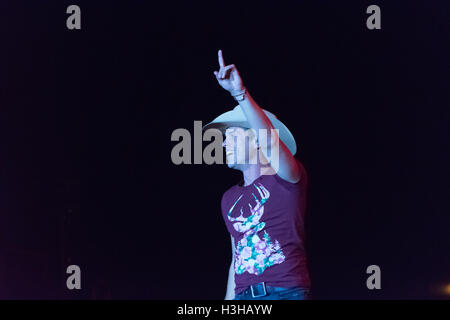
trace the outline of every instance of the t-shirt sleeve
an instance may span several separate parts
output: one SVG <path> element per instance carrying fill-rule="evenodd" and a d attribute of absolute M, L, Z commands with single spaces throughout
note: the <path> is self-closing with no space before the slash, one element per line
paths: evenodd
<path fill-rule="evenodd" d="M 225 198 L 226 192 L 224 192 L 221 199 L 221 211 L 223 215 L 225 211 Z"/>
<path fill-rule="evenodd" d="M 232 192 L 232 188 L 230 188 L 223 193 L 221 201 L 221 207 L 222 213 L 224 216 L 228 213 L 227 211 L 231 208 L 227 207 L 229 206 L 230 193 Z"/>

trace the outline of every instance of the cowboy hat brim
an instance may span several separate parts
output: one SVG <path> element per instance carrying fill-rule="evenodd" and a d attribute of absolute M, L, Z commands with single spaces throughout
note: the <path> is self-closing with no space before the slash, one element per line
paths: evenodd
<path fill-rule="evenodd" d="M 234 127 L 251 128 L 244 113 L 240 105 L 238 105 L 232 110 L 224 113 L 220 115 L 212 121 L 204 126 L 203 125 L 203 130 L 212 129 L 212 128 L 220 130 L 224 135 L 226 128 L 230 127 Z M 279 137 L 290 151 L 292 155 L 295 155 L 297 148 L 295 140 L 293 136 L 289 130 L 281 121 L 277 119 L 275 115 L 266 110 L 263 110 L 268 117 L 272 124 L 274 128 L 279 130 Z"/>

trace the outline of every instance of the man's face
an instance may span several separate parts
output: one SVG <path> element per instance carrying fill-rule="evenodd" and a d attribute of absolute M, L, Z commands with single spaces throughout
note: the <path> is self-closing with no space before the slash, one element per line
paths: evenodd
<path fill-rule="evenodd" d="M 239 127 L 228 127 L 225 132 L 225 140 L 223 144 L 225 148 L 226 160 L 228 167 L 238 169 L 242 169 L 249 164 L 257 164 L 257 150 L 256 136 L 254 132 L 250 129 L 243 128 Z"/>

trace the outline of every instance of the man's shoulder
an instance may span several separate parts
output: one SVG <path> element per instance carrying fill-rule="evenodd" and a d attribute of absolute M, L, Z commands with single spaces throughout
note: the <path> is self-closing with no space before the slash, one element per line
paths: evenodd
<path fill-rule="evenodd" d="M 237 194 L 239 191 L 239 183 L 237 183 L 231 186 L 223 192 L 221 201 L 223 206 L 225 203 L 225 202 L 229 201 L 229 199 L 235 198 Z"/>
<path fill-rule="evenodd" d="M 277 174 L 272 175 L 273 178 L 276 183 L 276 184 L 281 186 L 285 189 L 291 191 L 297 191 L 305 187 L 307 187 L 306 186 L 308 182 L 308 178 L 306 170 L 302 163 L 297 159 L 296 159 L 300 172 L 300 179 L 296 182 L 292 182 L 285 180 Z"/>
<path fill-rule="evenodd" d="M 222 199 L 226 198 L 230 196 L 235 193 L 238 188 L 238 183 L 235 184 L 231 186 L 223 192 Z"/>

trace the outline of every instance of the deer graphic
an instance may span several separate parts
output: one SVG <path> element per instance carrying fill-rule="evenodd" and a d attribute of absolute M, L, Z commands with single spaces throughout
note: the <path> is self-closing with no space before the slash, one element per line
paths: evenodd
<path fill-rule="evenodd" d="M 243 207 L 240 208 L 240 214 L 237 218 L 231 216 L 232 211 L 243 196 L 242 193 L 238 198 L 228 212 L 228 220 L 233 223 L 234 230 L 244 234 L 242 238 L 237 242 L 235 253 L 235 273 L 240 274 L 246 272 L 257 275 L 263 273 L 266 268 L 283 262 L 285 257 L 277 240 L 273 243 L 268 233 L 264 229 L 264 234 L 262 240 L 258 234 L 265 226 L 265 222 L 260 220 L 264 212 L 264 205 L 270 197 L 270 193 L 260 182 L 258 186 L 254 183 L 253 185 L 259 193 L 260 199 L 257 198 L 253 192 L 252 194 L 256 203 L 253 207 L 249 202 L 248 205 L 251 213 L 248 217 L 244 217 Z"/>

